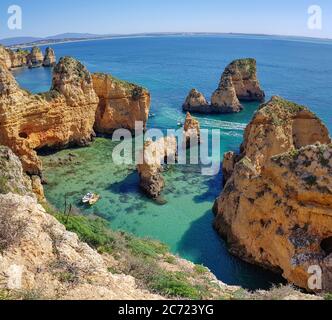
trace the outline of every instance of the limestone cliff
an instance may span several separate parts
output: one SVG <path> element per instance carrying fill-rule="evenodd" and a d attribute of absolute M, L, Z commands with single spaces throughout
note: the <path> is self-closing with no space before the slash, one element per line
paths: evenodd
<path fill-rule="evenodd" d="M 243 108 L 237 96 L 236 88 L 235 87 L 231 75 L 227 69 L 223 75 L 218 88 L 214 93 L 211 100 L 212 107 L 219 113 L 235 113 L 239 112 L 243 110 Z"/>
<path fill-rule="evenodd" d="M 238 98 L 241 101 L 257 101 L 261 102 L 265 100 L 265 95 L 264 91 L 260 88 L 260 84 L 257 78 L 257 64 L 255 59 L 239 59 L 232 62 L 225 70 L 223 77 L 228 77 L 230 76 Z"/>
<path fill-rule="evenodd" d="M 2 62 L 8 69 L 22 67 L 27 66 L 28 63 L 29 51 L 19 49 L 15 51 L 8 49 L 0 45 L 0 63 Z"/>
<path fill-rule="evenodd" d="M 160 196 L 163 189 L 165 185 L 164 179 L 162 175 L 163 169 L 162 165 L 171 162 L 175 163 L 176 159 L 177 151 L 177 139 L 174 137 L 165 137 L 167 138 L 162 138 L 156 141 L 147 141 L 144 146 L 142 153 L 143 163 L 138 165 L 137 168 L 140 179 L 140 186 L 143 191 L 151 198 L 156 199 Z"/>
<path fill-rule="evenodd" d="M 218 87 L 212 96 L 210 106 L 207 102 L 204 96 L 195 89 L 190 92 L 183 106 L 183 110 L 195 113 L 201 113 L 205 114 L 216 113 L 236 113 L 244 110 L 240 102 L 241 101 L 257 101 L 262 102 L 265 98 L 265 92 L 260 88 L 260 84 L 257 78 L 257 64 L 255 59 L 237 59 L 227 66 L 223 73 Z"/>
<path fill-rule="evenodd" d="M 0 45 L 0 63 L 9 69 L 10 69 L 12 65 L 11 61 L 11 57 L 9 52 L 4 46 Z"/>
<path fill-rule="evenodd" d="M 47 47 L 45 52 L 45 56 L 43 62 L 43 66 L 46 67 L 53 67 L 56 63 L 56 58 L 55 53 L 53 49 L 49 47 Z"/>
<path fill-rule="evenodd" d="M 261 106 L 246 129 L 240 155 L 227 154 L 224 169 L 227 174 L 225 188 L 215 203 L 214 210 L 216 214 L 215 226 L 219 233 L 227 239 L 232 253 L 248 261 L 282 273 L 285 278 L 296 285 L 308 289 L 308 268 L 312 265 L 319 265 L 323 271 L 323 285 L 325 290 L 332 290 L 332 275 L 329 266 L 332 261 L 331 248 L 332 226 L 332 147 L 328 131 L 320 119 L 306 108 L 274 96 L 271 101 Z"/>
<path fill-rule="evenodd" d="M 52 48 L 48 47 L 45 52 L 45 58 L 40 48 L 34 46 L 30 51 L 21 49 L 13 50 L 0 45 L 0 63 L 4 64 L 8 69 L 23 67 L 38 67 L 42 65 L 46 67 L 54 66 L 56 62 L 55 52 Z"/>
<path fill-rule="evenodd" d="M 44 56 L 40 48 L 38 47 L 33 47 L 28 57 L 28 63 L 29 67 L 33 67 L 42 65 L 42 64 L 44 60 Z"/>
<path fill-rule="evenodd" d="M 145 129 L 148 118 L 151 99 L 148 91 L 140 86 L 117 79 L 110 74 L 92 74 L 94 89 L 100 100 L 96 116 L 95 128 L 96 132 L 101 133 L 112 134 L 116 129 L 123 128 L 133 131 L 135 130 L 135 121 L 142 121 Z"/>
<path fill-rule="evenodd" d="M 93 88 L 91 75 L 82 64 L 71 58 L 67 57 L 61 59 L 54 70 L 51 91 L 38 95 L 33 95 L 20 88 L 13 76 L 4 65 L 0 65 L 0 143 L 9 147 L 20 157 L 25 171 L 37 175 L 41 175 L 41 163 L 37 156 L 36 150 L 44 147 L 53 148 L 61 148 L 71 145 L 83 146 L 88 144 L 94 135 L 93 127 L 98 103 L 98 98 Z"/>
<path fill-rule="evenodd" d="M 196 145 L 200 143 L 200 137 L 201 133 L 200 129 L 200 125 L 199 121 L 193 118 L 189 112 L 187 112 L 187 113 L 184 126 L 184 133 L 185 137 L 184 139 L 186 143 L 186 148 L 189 148 L 191 144 L 193 145 L 197 144 Z"/>
<path fill-rule="evenodd" d="M 200 113 L 208 113 L 209 107 L 210 107 L 204 95 L 195 89 L 192 89 L 189 93 L 184 104 L 183 105 L 183 110 L 186 111 Z"/>

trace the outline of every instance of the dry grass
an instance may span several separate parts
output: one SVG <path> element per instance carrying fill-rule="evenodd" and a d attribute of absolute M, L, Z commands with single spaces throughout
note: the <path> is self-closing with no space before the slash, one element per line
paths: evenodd
<path fill-rule="evenodd" d="M 12 207 L 7 207 L 3 203 L 0 209 L 0 253 L 19 243 L 24 234 L 24 232 L 27 226 L 27 220 L 20 218 L 14 218 L 9 212 L 15 212 Z"/>

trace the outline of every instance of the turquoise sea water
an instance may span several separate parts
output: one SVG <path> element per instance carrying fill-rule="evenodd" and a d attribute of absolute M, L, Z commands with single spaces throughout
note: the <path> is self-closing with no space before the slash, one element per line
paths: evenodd
<path fill-rule="evenodd" d="M 152 93 L 152 111 L 157 116 L 149 120 L 149 128 L 176 128 L 178 120 L 184 118 L 181 106 L 189 90 L 195 86 L 209 98 L 218 85 L 220 76 L 226 65 L 234 59 L 244 57 L 255 57 L 258 63 L 260 81 L 268 97 L 276 94 L 308 106 L 322 118 L 331 130 L 332 126 L 332 117 L 329 109 L 332 98 L 332 45 L 328 42 L 294 41 L 264 37 L 214 36 L 194 37 L 156 37 L 109 40 L 62 44 L 54 46 L 58 57 L 68 55 L 76 57 L 92 71 L 109 72 L 116 76 L 146 86 Z M 167 186 L 164 195 L 168 204 L 160 206 L 145 198 L 138 190 L 138 178 L 133 166 L 115 166 L 111 157 L 115 144 L 107 138 L 98 138 L 90 148 L 67 150 L 43 157 L 46 178 L 49 182 L 46 191 L 48 199 L 59 208 L 63 207 L 65 197 L 76 206 L 80 207 L 79 199 L 86 191 L 96 191 L 102 195 L 101 201 L 91 209 L 81 208 L 87 213 L 93 213 L 108 219 L 114 228 L 125 230 L 140 236 L 146 236 L 161 240 L 169 245 L 174 252 L 197 263 L 205 264 L 224 282 L 252 288 L 267 288 L 271 283 L 280 281 L 279 277 L 243 262 L 229 255 L 225 245 L 212 228 L 213 215 L 211 209 L 214 201 L 221 189 L 221 175 L 211 177 L 201 176 L 199 166 L 183 166 L 171 167 L 165 174 Z M 242 140 L 243 130 L 257 108 L 258 103 L 245 104 L 245 111 L 239 114 L 211 116 L 198 116 L 203 128 L 221 128 L 221 152 L 238 149 Z M 51 69 L 15 70 L 15 75 L 22 86 L 34 92 L 48 91 L 51 80 Z M 76 156 L 71 162 L 66 160 L 71 152 Z M 60 158 L 65 165 L 57 164 Z"/>

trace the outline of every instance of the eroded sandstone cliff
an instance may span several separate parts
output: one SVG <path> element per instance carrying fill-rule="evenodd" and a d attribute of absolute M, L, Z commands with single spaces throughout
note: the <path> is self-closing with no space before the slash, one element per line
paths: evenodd
<path fill-rule="evenodd" d="M 217 112 L 222 113 L 235 113 L 239 112 L 243 110 L 243 108 L 237 96 L 236 88 L 235 87 L 231 76 L 228 71 L 225 71 L 220 82 L 219 86 L 212 96 L 211 101 L 212 106 Z"/>
<path fill-rule="evenodd" d="M 93 126 L 95 121 L 95 115 L 99 100 L 93 88 L 91 75 L 81 63 L 71 58 L 67 57 L 61 59 L 54 70 L 51 90 L 45 94 L 33 95 L 20 88 L 10 71 L 2 64 L 0 64 L 0 143 L 9 147 L 20 157 L 25 171 L 31 174 L 41 175 L 41 163 L 35 150 L 46 147 L 51 148 L 61 148 L 71 145 L 83 146 L 88 144 L 94 136 Z"/>
<path fill-rule="evenodd" d="M 210 107 L 206 99 L 203 94 L 195 89 L 192 89 L 189 93 L 183 105 L 183 110 L 185 111 L 201 113 L 208 113 Z"/>
<path fill-rule="evenodd" d="M 118 79 L 110 75 L 97 73 L 92 75 L 94 89 L 100 100 L 96 115 L 95 128 L 96 132 L 101 133 L 112 134 L 117 129 L 122 128 L 134 131 L 135 129 L 135 122 L 141 121 L 145 130 L 149 114 L 151 99 L 150 94 L 147 90 L 137 85 L 124 81 Z"/>
<path fill-rule="evenodd" d="M 55 52 L 52 48 L 48 47 L 45 52 L 45 58 L 40 48 L 34 46 L 30 51 L 21 49 L 13 50 L 0 45 L 0 63 L 4 64 L 8 69 L 23 67 L 38 67 L 42 65 L 46 67 L 54 66 L 56 62 Z"/>
<path fill-rule="evenodd" d="M 163 169 L 163 164 L 170 163 L 175 163 L 177 154 L 178 146 L 176 137 L 166 137 L 160 139 L 156 141 L 148 141 L 144 144 L 144 148 L 142 151 L 142 155 L 143 163 L 138 165 L 137 168 L 140 179 L 140 186 L 143 191 L 151 198 L 156 199 L 160 196 L 163 189 L 165 185 L 164 179 L 162 175 Z"/>
<path fill-rule="evenodd" d="M 55 52 L 52 48 L 48 47 L 46 49 L 44 58 L 43 62 L 43 66 L 46 67 L 53 67 L 56 63 L 56 57 Z"/>
<path fill-rule="evenodd" d="M 240 156 L 228 152 L 224 165 L 227 182 L 223 191 L 215 203 L 214 210 L 216 214 L 215 228 L 228 242 L 232 253 L 248 261 L 282 273 L 285 278 L 296 285 L 308 289 L 308 266 L 317 265 L 323 269 L 323 288 L 331 292 L 332 286 L 331 274 L 332 250 L 331 244 L 332 230 L 332 151 L 331 141 L 327 129 L 317 116 L 304 107 L 274 96 L 271 101 L 261 106 L 246 129 Z"/>
<path fill-rule="evenodd" d="M 184 125 L 184 139 L 186 144 L 186 148 L 190 148 L 191 145 L 195 145 L 200 144 L 201 133 L 199 121 L 197 119 L 193 118 L 189 112 L 187 112 L 187 113 Z"/>
<path fill-rule="evenodd" d="M 32 67 L 41 66 L 44 60 L 44 56 L 40 48 L 38 47 L 33 47 L 28 57 L 28 63 L 29 67 Z"/>

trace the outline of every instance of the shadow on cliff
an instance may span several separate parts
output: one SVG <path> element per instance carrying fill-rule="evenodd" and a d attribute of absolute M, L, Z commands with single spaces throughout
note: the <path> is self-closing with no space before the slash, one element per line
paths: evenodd
<path fill-rule="evenodd" d="M 218 279 L 229 285 L 239 285 L 249 290 L 262 289 L 269 289 L 272 284 L 278 284 L 282 282 L 281 277 L 258 267 L 248 264 L 233 256 L 228 252 L 226 243 L 222 240 L 216 232 L 211 232 L 214 216 L 211 210 L 208 210 L 202 217 L 192 223 L 189 229 L 183 236 L 178 246 L 178 254 L 196 263 L 205 265 L 216 275 Z"/>

